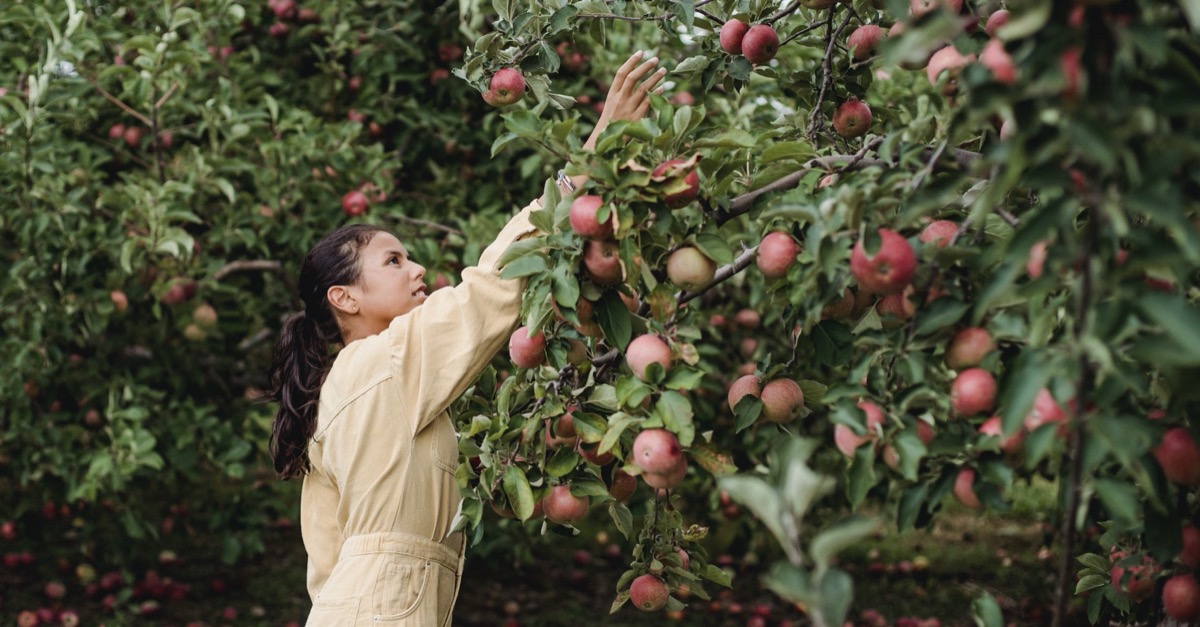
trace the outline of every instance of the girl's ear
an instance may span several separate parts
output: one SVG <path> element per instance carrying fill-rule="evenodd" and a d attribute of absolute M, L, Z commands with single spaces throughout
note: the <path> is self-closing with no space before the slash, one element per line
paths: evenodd
<path fill-rule="evenodd" d="M 327 300 L 331 306 L 335 311 L 345 315 L 353 315 L 358 313 L 359 305 L 356 297 L 352 289 L 346 286 L 331 286 L 327 291 Z"/>

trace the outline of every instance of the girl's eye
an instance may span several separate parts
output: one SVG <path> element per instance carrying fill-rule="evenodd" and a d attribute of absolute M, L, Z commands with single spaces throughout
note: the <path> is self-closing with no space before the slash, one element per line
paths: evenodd
<path fill-rule="evenodd" d="M 391 256 L 388 261 L 389 264 L 394 264 L 398 265 L 400 261 L 398 256 Z"/>

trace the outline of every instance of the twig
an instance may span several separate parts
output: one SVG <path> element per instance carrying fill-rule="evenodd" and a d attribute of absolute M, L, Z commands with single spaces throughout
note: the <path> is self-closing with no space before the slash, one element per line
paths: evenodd
<path fill-rule="evenodd" d="M 821 113 L 821 107 L 827 91 L 832 86 L 832 69 L 831 64 L 833 40 L 833 23 L 834 11 L 830 10 L 823 24 L 826 28 L 825 37 L 825 50 L 822 61 L 822 80 L 817 98 L 811 111 L 806 136 L 811 140 L 823 126 L 823 117 Z"/>
<path fill-rule="evenodd" d="M 274 335 L 274 331 L 269 328 L 262 328 L 253 335 L 246 338 L 239 342 L 238 347 L 239 351 L 245 351 L 265 341 Z"/>
<path fill-rule="evenodd" d="M 594 366 L 602 366 L 607 365 L 616 361 L 620 358 L 621 353 L 618 349 L 614 348 L 604 354 L 592 360 Z"/>
<path fill-rule="evenodd" d="M 160 109 L 171 96 L 179 87 L 179 83 L 175 81 L 171 86 L 157 102 L 155 103 L 154 108 L 155 110 Z"/>
<path fill-rule="evenodd" d="M 393 215 L 392 217 L 399 221 L 409 224 L 440 231 L 445 233 L 457 235 L 466 235 L 463 231 L 448 226 L 433 222 L 401 215 Z"/>
<path fill-rule="evenodd" d="M 1014 228 L 1019 226 L 1020 222 L 1015 216 L 1000 206 L 994 207 L 994 212 L 1008 224 Z"/>
<path fill-rule="evenodd" d="M 783 46 L 802 35 L 806 34 L 818 28 L 824 24 L 821 22 L 815 22 L 789 36 L 780 43 L 780 47 Z"/>
<path fill-rule="evenodd" d="M 682 305 L 696 298 L 721 283 L 731 278 L 747 268 L 754 260 L 758 251 L 758 245 L 747 249 L 729 265 L 719 268 L 715 274 L 713 280 L 707 285 L 694 292 L 681 292 L 677 297 L 678 304 Z"/>
<path fill-rule="evenodd" d="M 282 272 L 282 267 L 281 262 L 274 260 L 237 260 L 228 263 L 213 274 L 213 280 L 220 281 L 229 275 L 237 272 L 250 271 L 261 271 Z"/>
<path fill-rule="evenodd" d="M 87 79 L 100 94 L 111 102 L 115 104 L 120 108 L 143 123 L 147 127 L 151 127 L 152 123 L 150 119 L 123 102 L 111 94 L 99 85 L 94 79 L 87 77 Z"/>
<path fill-rule="evenodd" d="M 925 167 L 920 170 L 910 183 L 909 188 L 910 192 L 915 190 L 920 187 L 926 177 L 933 171 L 934 167 L 944 152 L 948 144 L 948 140 L 942 142 L 934 151 L 927 163 Z"/>
<path fill-rule="evenodd" d="M 768 17 L 763 23 L 772 24 L 782 18 L 793 13 L 799 9 L 801 5 L 800 1 L 796 0 L 793 4 Z"/>

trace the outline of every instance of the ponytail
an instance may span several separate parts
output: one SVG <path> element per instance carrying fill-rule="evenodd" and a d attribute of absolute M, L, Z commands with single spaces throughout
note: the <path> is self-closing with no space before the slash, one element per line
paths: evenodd
<path fill-rule="evenodd" d="M 307 447 L 316 430 L 320 389 L 336 354 L 333 349 L 341 342 L 341 329 L 326 298 L 327 291 L 331 286 L 356 284 L 360 275 L 359 251 L 382 229 L 370 225 L 356 224 L 340 228 L 322 239 L 307 255 L 300 273 L 299 288 L 305 309 L 288 319 L 281 329 L 269 377 L 267 397 L 279 404 L 273 422 L 269 445 L 275 471 L 284 479 L 303 476 L 311 469 Z"/>
<path fill-rule="evenodd" d="M 303 311 L 284 322 L 276 349 L 270 377 L 271 397 L 280 404 L 271 427 L 270 451 L 276 472 L 284 479 L 305 475 L 310 468 L 307 453 L 307 444 L 315 432 L 320 387 L 331 360 L 330 338 L 324 338 L 319 326 Z"/>

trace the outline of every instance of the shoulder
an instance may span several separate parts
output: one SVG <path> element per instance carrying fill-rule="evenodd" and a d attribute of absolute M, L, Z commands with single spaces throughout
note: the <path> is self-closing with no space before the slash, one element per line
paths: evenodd
<path fill-rule="evenodd" d="M 340 350 L 321 387 L 318 414 L 318 422 L 314 438 L 320 438 L 336 419 L 355 401 L 391 378 L 390 357 L 387 341 L 381 334 L 356 341 Z"/>

